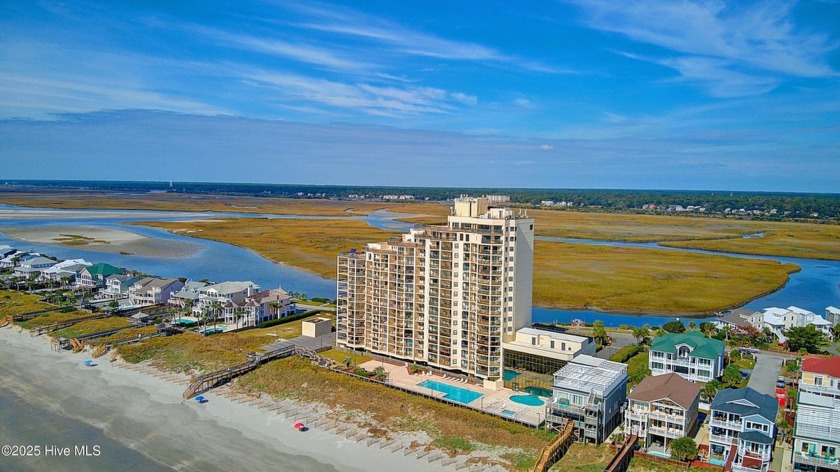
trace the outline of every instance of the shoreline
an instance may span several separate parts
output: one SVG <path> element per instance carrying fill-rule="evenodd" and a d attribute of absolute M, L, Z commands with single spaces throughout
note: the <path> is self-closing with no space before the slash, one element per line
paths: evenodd
<path fill-rule="evenodd" d="M 111 363 L 106 356 L 94 360 L 96 367 L 86 367 L 84 361 L 91 358 L 88 351 L 78 354 L 50 351 L 50 343 L 16 327 L 0 329 L 0 355 L 14 361 L 0 367 L 6 386 L 42 407 L 73 421 L 79 421 L 97 429 L 109 438 L 161 464 L 181 470 L 285 470 L 322 471 L 400 470 L 405 472 L 433 470 L 455 470 L 455 464 L 467 461 L 468 456 L 459 456 L 456 462 L 446 455 L 431 453 L 420 457 L 424 448 L 408 451 L 408 446 L 422 438 L 416 434 L 403 434 L 389 447 L 379 444 L 368 445 L 369 438 L 353 425 L 345 429 L 346 436 L 315 427 L 302 434 L 293 428 L 294 423 L 306 417 L 316 417 L 325 413 L 317 404 L 303 405 L 234 393 L 245 400 L 242 404 L 225 396 L 228 387 L 214 389 L 204 394 L 209 401 L 205 404 L 182 399 L 186 377 L 161 371 L 150 366 L 129 364 L 119 360 Z M 270 405 L 280 405 L 292 411 L 288 418 L 268 409 Z M 61 458 L 60 466 L 75 465 L 85 458 Z M 82 403 L 82 408 L 74 408 L 73 402 L 60 401 L 69 397 Z"/>

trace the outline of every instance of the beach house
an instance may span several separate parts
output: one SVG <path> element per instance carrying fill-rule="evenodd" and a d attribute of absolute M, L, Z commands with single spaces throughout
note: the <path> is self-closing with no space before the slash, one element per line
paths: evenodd
<path fill-rule="evenodd" d="M 831 471 L 840 471 L 840 357 L 823 358 L 807 357 L 802 361 L 796 417 L 794 428 L 794 437 L 793 460 L 794 470 L 814 472 Z"/>
<path fill-rule="evenodd" d="M 64 280 L 68 280 L 72 282 L 80 273 L 83 268 L 88 267 L 93 264 L 82 259 L 69 259 L 60 262 L 52 266 L 41 271 L 39 279 L 45 282 L 50 283 L 58 282 Z"/>
<path fill-rule="evenodd" d="M 768 472 L 771 461 L 776 432 L 775 422 L 778 409 L 778 400 L 770 395 L 762 394 L 748 387 L 739 389 L 724 389 L 718 392 L 711 405 L 709 428 L 709 446 L 710 454 L 713 459 L 732 462 L 732 470 L 738 472 Z"/>
<path fill-rule="evenodd" d="M 154 277 L 146 277 L 136 281 L 130 286 L 128 296 L 130 304 L 136 306 L 153 305 L 166 303 L 172 294 L 178 291 L 184 286 L 184 282 L 174 278 L 163 279 Z"/>
<path fill-rule="evenodd" d="M 295 305 L 291 300 L 291 295 L 280 287 L 260 292 L 246 298 L 245 303 L 240 308 L 229 311 L 226 308 L 224 316 L 225 323 L 235 325 L 239 328 L 256 326 L 263 322 L 275 319 L 283 318 L 295 313 Z"/>
<path fill-rule="evenodd" d="M 551 400 L 546 405 L 546 422 L 548 426 L 560 429 L 569 421 L 573 421 L 579 440 L 599 444 L 617 427 L 622 423 L 622 410 L 626 400 L 627 377 L 627 365 L 587 355 L 579 355 L 555 373 Z"/>
<path fill-rule="evenodd" d="M 105 286 L 101 291 L 102 296 L 116 300 L 119 299 L 128 298 L 129 290 L 133 284 L 141 279 L 137 277 L 126 274 L 112 274 L 106 278 Z"/>
<path fill-rule="evenodd" d="M 735 309 L 723 313 L 714 323 L 717 329 L 722 329 L 726 327 L 736 330 L 746 330 L 750 328 L 756 329 L 760 331 L 764 328 L 763 314 L 758 311 L 746 309 Z"/>
<path fill-rule="evenodd" d="M 107 277 L 114 274 L 125 274 L 124 270 L 105 263 L 95 263 L 83 269 L 76 281 L 76 285 L 85 288 L 104 288 L 105 286 Z"/>
<path fill-rule="evenodd" d="M 834 340 L 834 334 L 832 329 L 834 325 L 823 317 L 814 313 L 795 306 L 790 306 L 786 308 L 771 307 L 764 310 L 764 321 L 765 325 L 782 344 L 787 341 L 784 331 L 795 327 L 804 327 L 812 325 L 819 331 L 825 334 L 827 339 Z"/>
<path fill-rule="evenodd" d="M 172 294 L 168 302 L 171 305 L 182 308 L 186 308 L 188 305 L 193 307 L 197 304 L 201 290 L 211 284 L 197 281 L 188 280 L 180 290 Z"/>
<path fill-rule="evenodd" d="M 210 316 L 216 318 L 221 318 L 227 313 L 233 314 L 236 309 L 244 305 L 248 297 L 252 296 L 258 292 L 260 287 L 251 281 L 230 281 L 207 285 L 199 289 L 199 296 L 192 309 L 193 313 L 197 316 Z"/>
<path fill-rule="evenodd" d="M 627 396 L 627 407 L 624 414 L 625 434 L 636 434 L 642 442 L 642 447 L 666 453 L 670 452 L 669 444 L 672 440 L 693 435 L 697 426 L 700 384 L 691 382 L 674 373 L 645 377 Z"/>
<path fill-rule="evenodd" d="M 35 256 L 33 257 L 24 257 L 20 259 L 14 269 L 14 274 L 16 277 L 31 278 L 40 276 L 41 271 L 57 264 L 57 261 L 43 256 Z"/>
<path fill-rule="evenodd" d="M 670 333 L 654 338 L 651 344 L 649 358 L 649 365 L 652 375 L 658 375 L 673 372 L 690 381 L 708 382 L 722 375 L 724 364 L 724 343 L 716 339 L 706 338 L 701 332 L 695 331 L 684 333 Z"/>

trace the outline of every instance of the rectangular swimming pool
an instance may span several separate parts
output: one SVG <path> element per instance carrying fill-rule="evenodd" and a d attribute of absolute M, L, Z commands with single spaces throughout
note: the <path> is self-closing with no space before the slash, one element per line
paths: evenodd
<path fill-rule="evenodd" d="M 463 404 L 467 404 L 483 396 L 483 394 L 470 390 L 442 383 L 432 380 L 426 380 L 418 384 L 418 386 L 444 393 L 444 398 Z"/>

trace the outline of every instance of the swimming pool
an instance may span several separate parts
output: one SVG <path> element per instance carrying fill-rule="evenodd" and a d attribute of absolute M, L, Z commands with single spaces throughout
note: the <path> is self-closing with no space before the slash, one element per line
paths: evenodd
<path fill-rule="evenodd" d="M 537 397 L 532 395 L 514 395 L 510 397 L 510 401 L 520 404 L 530 406 L 541 406 L 545 403 Z"/>
<path fill-rule="evenodd" d="M 194 325 L 198 323 L 198 319 L 197 318 L 189 317 L 182 317 L 174 320 L 174 325 L 189 326 Z"/>
<path fill-rule="evenodd" d="M 221 333 L 225 331 L 224 327 L 210 327 L 201 331 L 203 335 L 208 335 L 217 333 Z"/>
<path fill-rule="evenodd" d="M 426 380 L 416 385 L 429 389 L 444 393 L 444 398 L 463 404 L 467 404 L 483 396 L 483 394 L 470 390 L 442 383 L 432 380 Z"/>
<path fill-rule="evenodd" d="M 504 382 L 508 382 L 513 381 L 516 377 L 520 375 L 518 372 L 511 370 L 505 369 L 503 372 L 503 378 Z"/>
<path fill-rule="evenodd" d="M 501 412 L 502 415 L 510 417 L 514 417 L 516 416 L 516 412 L 511 410 L 505 409 L 504 408 Z"/>
<path fill-rule="evenodd" d="M 648 451 L 647 454 L 668 459 L 671 459 L 671 455 L 669 454 L 657 451 Z"/>

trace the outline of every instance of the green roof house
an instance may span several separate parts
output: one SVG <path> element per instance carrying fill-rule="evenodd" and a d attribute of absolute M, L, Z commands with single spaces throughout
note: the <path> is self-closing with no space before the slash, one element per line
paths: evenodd
<path fill-rule="evenodd" d="M 83 269 L 77 281 L 77 285 L 85 287 L 105 287 L 106 278 L 115 274 L 124 274 L 125 270 L 103 263 L 97 263 Z"/>
<path fill-rule="evenodd" d="M 655 338 L 652 342 L 650 350 L 649 365 L 652 375 L 658 375 L 673 372 L 690 381 L 708 382 L 722 375 L 724 364 L 724 342 L 714 339 L 706 338 L 702 333 L 695 331 L 684 333 L 671 333 Z"/>

